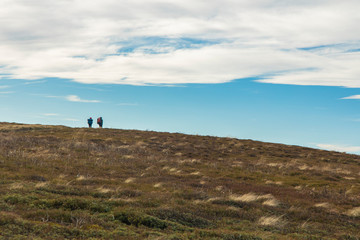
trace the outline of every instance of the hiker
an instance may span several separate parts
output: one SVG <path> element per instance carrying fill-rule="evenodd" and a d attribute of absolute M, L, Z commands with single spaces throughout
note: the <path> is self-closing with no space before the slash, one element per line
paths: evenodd
<path fill-rule="evenodd" d="M 89 127 L 90 128 L 91 128 L 93 123 L 93 119 L 91 117 L 88 119 L 87 120 Z"/>
<path fill-rule="evenodd" d="M 97 120 L 97 124 L 98 124 L 101 129 L 103 125 L 103 121 L 102 117 L 99 117 Z"/>

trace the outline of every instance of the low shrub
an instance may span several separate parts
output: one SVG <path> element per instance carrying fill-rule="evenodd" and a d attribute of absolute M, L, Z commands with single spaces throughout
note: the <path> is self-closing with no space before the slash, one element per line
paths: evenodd
<path fill-rule="evenodd" d="M 29 176 L 28 179 L 32 181 L 35 181 L 46 182 L 47 180 L 45 177 L 37 175 L 31 175 L 33 176 Z"/>
<path fill-rule="evenodd" d="M 142 192 L 141 191 L 128 189 L 123 189 L 125 190 L 122 190 L 116 193 L 113 197 L 118 198 L 131 198 L 138 197 L 142 195 Z"/>
<path fill-rule="evenodd" d="M 0 212 L 0 226 L 8 225 L 9 224 L 13 224 L 15 223 L 17 218 L 16 216 L 11 214 L 7 214 L 4 212 Z"/>
<path fill-rule="evenodd" d="M 133 225 L 137 227 L 141 225 L 151 228 L 153 228 L 164 229 L 168 227 L 168 223 L 158 218 L 145 214 L 138 213 L 130 211 L 123 211 L 114 214 L 114 218 L 119 221 L 128 225 Z"/>
<path fill-rule="evenodd" d="M 34 203 L 38 208 L 43 209 L 48 209 L 55 208 L 57 209 L 62 208 L 68 210 L 74 211 L 75 210 L 89 210 L 92 212 L 107 212 L 111 211 L 112 207 L 112 204 L 108 202 L 107 203 L 103 203 L 86 199 L 72 198 L 65 198 L 61 199 L 50 199 L 52 200 L 43 199 L 39 200 Z"/>
<path fill-rule="evenodd" d="M 49 186 L 48 188 L 44 187 L 38 188 L 37 192 L 42 192 L 40 191 L 56 194 L 66 196 L 85 196 L 90 195 L 92 194 L 88 191 L 80 188 L 70 188 L 63 186 L 53 186 L 50 188 Z"/>
<path fill-rule="evenodd" d="M 27 204 L 37 199 L 37 197 L 31 196 L 27 196 L 16 194 L 12 194 L 14 195 L 7 195 L 3 197 L 4 201 L 9 204 L 15 205 L 16 204 Z"/>
<path fill-rule="evenodd" d="M 200 238 L 207 238 L 211 237 L 211 239 L 215 239 L 232 240 L 261 240 L 263 239 L 259 237 L 246 234 L 236 233 L 221 233 L 206 231 L 200 231 L 198 234 Z"/>
<path fill-rule="evenodd" d="M 166 220 L 178 223 L 185 226 L 197 228 L 204 228 L 211 227 L 213 224 L 209 221 L 203 218 L 194 215 L 190 213 L 179 211 L 181 210 L 169 209 L 171 208 L 167 209 L 158 209 L 151 212 L 151 214 L 163 220 Z"/>
<path fill-rule="evenodd" d="M 63 224 L 62 223 L 68 224 L 72 223 L 72 216 L 71 212 L 57 209 L 54 209 L 50 210 L 40 210 L 28 212 L 23 216 L 27 219 L 38 221 L 47 222 L 61 223 L 59 224 Z"/>
<path fill-rule="evenodd" d="M 360 237 L 356 237 L 351 235 L 344 235 L 342 236 L 338 239 L 343 240 L 359 240 L 360 238 Z"/>
<path fill-rule="evenodd" d="M 176 194 L 177 196 L 186 200 L 205 200 L 209 198 L 205 192 L 200 191 L 188 190 L 183 191 L 185 192 L 181 192 Z"/>
<path fill-rule="evenodd" d="M 237 201 L 222 199 L 218 199 L 211 201 L 211 203 L 219 205 L 232 206 L 232 207 L 243 208 L 248 205 L 249 205 L 249 203 Z"/>

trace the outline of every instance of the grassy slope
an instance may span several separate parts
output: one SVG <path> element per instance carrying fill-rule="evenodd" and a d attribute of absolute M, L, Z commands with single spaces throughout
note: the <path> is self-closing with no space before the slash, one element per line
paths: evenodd
<path fill-rule="evenodd" d="M 65 238 L 88 239 L 296 239 L 360 239 L 360 156 L 299 147 L 237 139 L 152 132 L 106 129 L 78 129 L 56 126 L 27 125 L 0 123 L 0 239 L 61 239 Z"/>

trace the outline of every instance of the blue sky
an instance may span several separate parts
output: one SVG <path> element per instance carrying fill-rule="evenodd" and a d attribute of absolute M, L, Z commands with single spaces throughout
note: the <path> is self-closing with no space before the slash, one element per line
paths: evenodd
<path fill-rule="evenodd" d="M 2 121 L 32 123 L 64 125 L 76 127 L 86 127 L 86 119 L 91 116 L 95 118 L 99 116 L 104 117 L 104 127 L 164 131 L 240 138 L 299 145 L 320 148 L 333 148 L 340 151 L 358 152 L 357 148 L 346 148 L 359 146 L 360 124 L 359 100 L 349 100 L 341 98 L 359 93 L 359 89 L 338 87 L 283 85 L 262 83 L 257 78 L 248 78 L 220 84 L 187 84 L 175 86 L 140 86 L 109 84 L 94 84 L 86 85 L 63 79 L 47 79 L 31 82 L 24 80 L 2 80 L 3 86 L 7 86 L 0 95 L 1 103 Z"/>
<path fill-rule="evenodd" d="M 228 0 L 198 1 L 94 0 L 89 1 L 71 0 L 47 1 L 4 0 L 0 2 L 0 99 L 1 121 L 48 124 L 58 124 L 76 127 L 86 127 L 86 118 L 103 116 L 105 127 L 177 132 L 206 135 L 225 136 L 291 144 L 342 151 L 360 153 L 359 131 L 360 117 L 359 109 L 360 93 L 360 34 L 358 30 L 360 2 L 353 0 L 336 1 L 308 0 L 301 1 L 269 0 L 238 1 Z"/>

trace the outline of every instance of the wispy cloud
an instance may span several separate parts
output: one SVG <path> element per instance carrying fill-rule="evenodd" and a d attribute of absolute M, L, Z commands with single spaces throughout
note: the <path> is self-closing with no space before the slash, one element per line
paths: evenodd
<path fill-rule="evenodd" d="M 98 103 L 102 101 L 96 100 L 89 100 L 81 99 L 79 96 L 75 95 L 69 95 L 64 98 L 67 100 L 73 102 L 91 103 Z"/>
<path fill-rule="evenodd" d="M 99 103 L 102 101 L 98 100 L 93 100 L 81 99 L 79 96 L 75 95 L 59 96 L 49 95 L 44 96 L 48 98 L 53 98 L 64 99 L 71 102 L 75 102 L 88 103 Z M 42 96 L 44 95 L 39 95 Z"/>
<path fill-rule="evenodd" d="M 42 80 L 40 81 L 32 81 L 26 82 L 23 84 L 27 85 L 34 84 L 40 84 L 48 82 L 46 80 Z"/>
<path fill-rule="evenodd" d="M 350 96 L 341 98 L 342 99 L 360 99 L 360 95 L 354 95 Z"/>
<path fill-rule="evenodd" d="M 254 76 L 266 76 L 262 81 L 267 83 L 359 87 L 360 66 L 360 33 L 357 29 L 359 20 L 357 11 L 360 7 L 360 1 L 354 0 L 339 1 L 335 0 L 295 1 L 262 0 L 244 1 L 223 0 L 203 1 L 177 0 L 171 1 L 154 1 L 138 0 L 134 1 L 92 0 L 91 4 L 83 1 L 55 1 L 39 0 L 35 2 L 12 0 L 0 8 L 0 49 L 1 53 L 0 60 L 1 72 L 8 78 L 27 79 L 32 80 L 46 78 L 64 78 L 83 83 L 108 83 L 142 85 L 147 84 L 218 83 Z M 49 8 L 58 10 L 50 13 Z"/>
<path fill-rule="evenodd" d="M 57 96 L 51 95 L 37 94 L 33 94 L 31 95 L 38 96 L 43 96 L 47 98 L 66 98 L 63 96 Z"/>
<path fill-rule="evenodd" d="M 322 149 L 335 151 L 342 152 L 355 153 L 359 153 L 360 151 L 360 146 L 344 146 L 340 145 L 324 144 L 317 144 L 316 146 Z"/>
<path fill-rule="evenodd" d="M 59 114 L 55 113 L 45 113 L 41 115 L 48 116 L 59 116 Z"/>
<path fill-rule="evenodd" d="M 1 91 L 0 94 L 10 94 L 14 93 L 14 91 Z"/>

